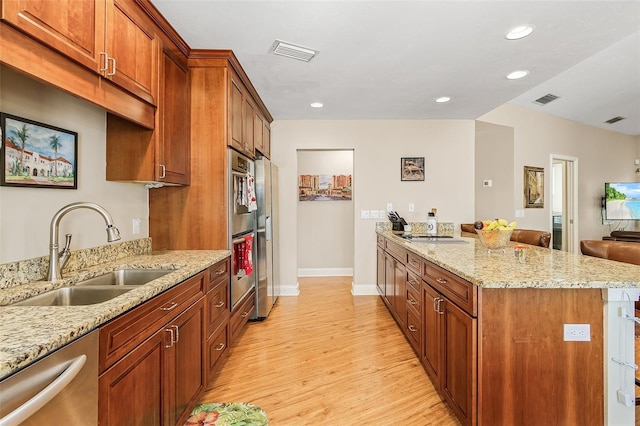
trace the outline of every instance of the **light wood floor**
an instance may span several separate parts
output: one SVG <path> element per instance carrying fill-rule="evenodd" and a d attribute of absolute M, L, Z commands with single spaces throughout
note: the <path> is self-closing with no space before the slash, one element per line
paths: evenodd
<path fill-rule="evenodd" d="M 281 297 L 265 322 L 250 322 L 232 348 L 222 370 L 206 390 L 201 402 L 250 402 L 263 408 L 269 416 L 270 426 L 335 425 L 375 425 L 379 426 L 410 425 L 455 425 L 459 424 L 446 404 L 441 401 L 415 354 L 378 296 L 351 296 L 351 277 L 300 279 L 300 295 L 296 297 Z"/>

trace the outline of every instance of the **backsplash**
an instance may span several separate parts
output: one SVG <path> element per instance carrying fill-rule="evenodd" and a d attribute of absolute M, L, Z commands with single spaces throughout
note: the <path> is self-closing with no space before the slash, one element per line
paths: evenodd
<path fill-rule="evenodd" d="M 69 260 L 61 272 L 83 269 L 92 266 L 121 259 L 129 256 L 147 254 L 151 253 L 152 249 L 151 237 L 139 239 L 90 248 L 72 251 Z M 30 282 L 44 280 L 48 271 L 49 260 L 48 256 L 36 258 L 15 262 L 0 264 L 0 289 L 4 289 Z"/>

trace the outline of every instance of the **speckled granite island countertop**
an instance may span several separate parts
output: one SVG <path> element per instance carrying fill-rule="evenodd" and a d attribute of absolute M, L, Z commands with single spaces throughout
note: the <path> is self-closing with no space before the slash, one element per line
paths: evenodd
<path fill-rule="evenodd" d="M 55 283 L 42 281 L 23 284 L 12 288 L 0 289 L 0 305 L 5 305 L 59 287 L 73 285 L 77 282 L 121 268 L 170 269 L 176 270 L 164 276 L 132 290 L 106 302 L 87 306 L 0 306 L 0 379 L 5 377 L 104 323 L 196 274 L 231 255 L 228 250 L 165 251 L 132 256 L 80 270 L 67 273 L 61 281 Z"/>
<path fill-rule="evenodd" d="M 455 239 L 463 240 L 468 243 L 448 243 L 412 242 L 398 236 L 387 230 L 377 230 L 378 234 L 387 238 L 407 249 L 482 288 L 625 288 L 640 287 L 640 266 L 532 246 L 526 246 L 526 260 L 522 263 L 515 258 L 513 249 L 516 243 L 510 242 L 504 253 L 500 251 L 490 253 L 477 238 L 456 236 Z"/>

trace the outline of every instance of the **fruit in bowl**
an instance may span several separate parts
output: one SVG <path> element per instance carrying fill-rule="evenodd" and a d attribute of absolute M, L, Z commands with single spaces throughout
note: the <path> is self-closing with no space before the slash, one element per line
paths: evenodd
<path fill-rule="evenodd" d="M 503 219 L 497 219 L 492 221 L 488 220 L 474 222 L 474 226 L 482 244 L 490 250 L 495 249 L 504 249 L 507 245 L 510 239 L 513 230 L 517 224 L 515 221 L 510 223 Z"/>

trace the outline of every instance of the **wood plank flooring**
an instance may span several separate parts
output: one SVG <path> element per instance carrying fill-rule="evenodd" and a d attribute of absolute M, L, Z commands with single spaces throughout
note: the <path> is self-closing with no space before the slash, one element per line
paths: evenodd
<path fill-rule="evenodd" d="M 441 401 L 419 361 L 381 300 L 378 296 L 351 296 L 351 277 L 300 278 L 300 295 L 296 297 L 280 297 L 269 317 L 264 322 L 250 322 L 230 350 L 230 354 L 218 375 L 209 385 L 200 402 L 248 402 L 259 406 L 267 412 L 271 426 L 334 425 L 377 425 L 381 426 L 406 425 L 455 425 L 459 424 L 446 404 Z"/>

